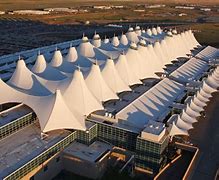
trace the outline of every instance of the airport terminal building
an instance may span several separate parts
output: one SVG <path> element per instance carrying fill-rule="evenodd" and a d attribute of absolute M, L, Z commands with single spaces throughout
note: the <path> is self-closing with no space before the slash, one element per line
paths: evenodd
<path fill-rule="evenodd" d="M 197 123 L 209 101 L 212 93 L 217 91 L 219 84 L 219 68 L 217 67 L 219 54 L 218 49 L 209 46 L 205 47 L 200 45 L 196 40 L 192 31 L 177 32 L 174 28 L 164 32 L 160 27 L 143 30 L 137 26 L 128 29 L 127 33 L 102 40 L 96 31 L 93 38 L 89 40 L 85 35 L 81 39 L 4 56 L 0 57 L 0 85 L 1 89 L 0 102 L 0 161 L 0 178 L 5 180 L 12 179 L 46 179 L 53 178 L 64 169 L 75 174 L 94 179 L 101 178 L 108 168 L 120 162 L 119 172 L 129 167 L 155 175 L 166 165 L 168 148 L 169 143 L 174 136 L 189 136 L 189 130 L 193 128 L 193 123 Z"/>

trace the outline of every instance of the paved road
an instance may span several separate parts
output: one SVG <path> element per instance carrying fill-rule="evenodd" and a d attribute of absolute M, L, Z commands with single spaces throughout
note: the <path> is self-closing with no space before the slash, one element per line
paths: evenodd
<path fill-rule="evenodd" d="M 206 109 L 206 117 L 204 118 L 200 118 L 199 122 L 195 124 L 194 125 L 194 129 L 193 129 L 189 132 L 190 136 L 192 142 L 200 148 L 200 155 L 199 157 L 197 166 L 192 177 L 192 180 L 213 180 L 216 172 L 219 167 L 219 93 L 216 93 L 211 100 Z"/>

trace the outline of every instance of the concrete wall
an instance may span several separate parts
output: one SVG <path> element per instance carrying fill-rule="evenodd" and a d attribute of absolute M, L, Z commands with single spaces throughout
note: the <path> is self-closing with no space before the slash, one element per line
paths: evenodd
<path fill-rule="evenodd" d="M 48 161 L 42 165 L 38 167 L 38 171 L 36 173 L 35 171 L 34 180 L 48 180 L 53 178 L 59 174 L 63 168 L 62 156 L 61 158 L 60 154 L 57 154 Z M 24 178 L 27 179 L 31 178 L 30 174 L 29 177 Z M 57 161 L 57 158 L 59 158 L 59 161 Z"/>
<path fill-rule="evenodd" d="M 68 171 L 76 174 L 79 175 L 94 179 L 96 179 L 101 178 L 105 171 L 107 167 L 108 163 L 108 155 L 105 156 L 96 163 L 94 162 L 90 162 L 83 160 L 77 158 L 72 156 L 64 155 L 63 158 L 63 165 L 64 169 Z"/>

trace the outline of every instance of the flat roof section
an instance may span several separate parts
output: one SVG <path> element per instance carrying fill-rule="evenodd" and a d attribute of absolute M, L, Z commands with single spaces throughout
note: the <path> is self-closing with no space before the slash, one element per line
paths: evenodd
<path fill-rule="evenodd" d="M 159 122 L 153 121 L 149 121 L 146 125 L 143 131 L 144 132 L 150 133 L 155 135 L 159 135 L 165 128 L 165 124 Z"/>
<path fill-rule="evenodd" d="M 128 122 L 124 120 L 120 120 L 112 118 L 110 118 L 105 116 L 93 114 L 90 114 L 92 115 L 88 118 L 86 119 L 90 120 L 94 122 L 101 123 L 106 125 L 110 125 L 116 128 L 124 129 L 124 130 L 132 132 L 138 134 L 142 131 L 143 127 L 141 128 L 137 127 L 133 124 L 129 123 Z"/>
<path fill-rule="evenodd" d="M 9 136 L 0 141 L 1 146 L 0 147 L 0 179 L 8 175 L 22 166 L 55 144 L 70 134 L 70 132 L 66 130 L 61 130 L 49 132 L 47 137 L 43 140 L 41 138 L 41 133 L 38 122 L 34 123 Z"/>
<path fill-rule="evenodd" d="M 149 79 L 148 80 L 144 80 L 145 86 L 143 85 L 139 85 L 133 88 L 132 87 L 133 91 L 131 92 L 124 92 L 119 95 L 119 97 L 122 99 L 119 101 L 111 101 L 104 103 L 104 106 L 106 110 L 109 109 L 114 109 L 116 113 L 120 111 L 124 108 L 129 104 L 131 103 L 136 99 L 147 91 L 155 85 L 158 80 L 154 79 L 153 80 Z"/>
<path fill-rule="evenodd" d="M 152 141 L 158 143 L 162 142 L 163 137 L 165 137 L 166 131 L 165 124 L 162 123 L 149 120 L 149 121 L 145 127 L 145 128 L 141 133 L 141 138 L 147 140 Z"/>
<path fill-rule="evenodd" d="M 14 107 L 10 108 L 7 110 L 1 112 L 0 115 L 0 127 L 5 125 L 17 119 L 22 117 L 27 114 L 31 112 L 33 112 L 33 110 L 27 106 L 25 105 L 19 104 Z"/>
<path fill-rule="evenodd" d="M 84 160 L 91 162 L 96 162 L 103 156 L 112 149 L 112 146 L 108 144 L 98 141 L 96 141 L 89 146 L 82 144 L 78 142 L 74 142 L 64 150 L 64 153 L 67 155 L 73 156 L 81 159 Z"/>

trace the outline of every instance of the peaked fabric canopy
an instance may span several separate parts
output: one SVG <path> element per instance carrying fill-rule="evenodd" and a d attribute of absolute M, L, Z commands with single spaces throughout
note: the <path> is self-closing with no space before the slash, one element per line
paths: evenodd
<path fill-rule="evenodd" d="M 95 35 L 94 33 L 92 44 L 96 47 L 100 47 L 101 45 L 101 39 L 98 33 L 97 35 L 95 31 Z"/>
<path fill-rule="evenodd" d="M 0 100 L 1 105 L 2 104 L 12 102 L 22 103 L 28 106 L 33 109 L 33 110 L 36 114 L 39 120 L 40 125 L 42 132 L 47 132 L 53 130 L 66 128 L 67 129 L 73 129 L 86 130 L 85 124 L 84 117 L 75 111 L 74 112 L 70 111 L 66 104 L 65 103 L 59 90 L 58 90 L 53 94 L 46 96 L 34 96 L 23 93 L 16 90 L 9 86 L 0 79 L 0 84 L 1 90 L 8 93 L 3 96 Z M 65 116 L 65 118 L 63 118 L 63 113 Z"/>
<path fill-rule="evenodd" d="M 28 67 L 32 67 L 30 72 L 23 60 L 18 61 L 16 69 L 7 84 L 0 80 L 0 85 L 3 92 L 5 92 L 0 99 L 0 103 L 13 102 L 23 103 L 32 108 L 39 119 L 41 130 L 44 132 L 63 128 L 72 129 L 85 130 L 85 117 L 91 113 L 98 110 L 103 110 L 102 102 L 118 99 L 117 93 L 125 91 L 131 91 L 130 86 L 143 83 L 139 79 L 156 78 L 156 72 L 163 72 L 163 68 L 174 59 L 191 54 L 190 50 L 199 46 L 192 32 L 188 31 L 180 33 L 174 31 L 170 31 L 167 36 L 159 27 L 146 30 L 148 33 L 136 26 L 135 30 L 131 27 L 128 32 L 120 37 L 114 36 L 111 44 L 107 38 L 102 42 L 99 35 L 95 33 L 91 44 L 87 37 L 83 37 L 77 48 L 73 47 L 68 48 L 61 43 L 59 46 L 61 50 L 57 50 L 52 54 L 53 48 L 44 54 L 47 59 L 51 59 L 51 63 L 47 64 L 43 55 L 39 55 L 33 67 L 32 64 L 36 57 L 36 53 L 31 57 L 26 60 Z M 128 105 L 116 114 L 116 120 L 121 119 L 136 127 L 141 128 L 145 126 L 149 121 L 163 121 L 171 111 L 171 109 L 185 94 L 185 84 L 189 82 L 201 85 L 198 90 L 196 94 L 187 104 L 181 115 L 177 117 L 177 121 L 172 124 L 170 134 L 179 134 L 188 135 L 188 130 L 192 128 L 192 124 L 197 122 L 197 118 L 204 109 L 203 108 L 210 99 L 212 93 L 216 91 L 219 86 L 219 68 L 211 71 L 206 79 L 201 84 L 200 79 L 209 69 L 211 64 L 218 55 L 218 51 L 209 47 L 207 47 L 185 63 L 172 73 L 169 78 L 165 78 L 159 82 Z M 2 69 L 15 66 L 14 63 L 3 65 Z M 80 68 L 86 75 L 85 81 Z M 97 61 L 100 64 L 101 70 L 97 64 Z M 62 53 L 67 55 L 63 58 Z"/>
<path fill-rule="evenodd" d="M 8 84 L 9 84 L 14 87 L 21 91 L 25 92 L 29 94 L 36 95 L 40 95 L 45 96 L 43 95 L 48 95 L 51 93 L 47 88 L 43 86 L 47 81 L 33 74 L 26 66 L 24 60 L 18 60 L 16 68 L 11 78 L 9 79 Z"/>
<path fill-rule="evenodd" d="M 54 80 L 52 81 L 61 80 L 67 78 L 65 75 L 58 70 L 54 68 L 48 64 L 47 64 L 43 55 L 38 55 L 36 61 L 34 65 L 31 69 L 31 71 L 35 74 L 36 74 L 41 77 L 47 80 Z"/>
<path fill-rule="evenodd" d="M 113 46 L 117 47 L 117 45 L 118 47 L 120 43 L 118 37 L 114 35 L 114 37 L 113 37 L 111 42 Z"/>
<path fill-rule="evenodd" d="M 118 99 L 118 97 L 108 86 L 104 80 L 100 71 L 99 65 L 93 64 L 90 69 L 89 73 L 85 79 L 86 84 L 89 89 L 93 94 L 100 102 L 104 102 L 113 99 Z"/>
<path fill-rule="evenodd" d="M 70 110 L 78 110 L 76 111 L 84 115 L 88 115 L 94 111 L 103 109 L 103 107 L 100 101 L 97 100 L 90 91 L 87 86 L 84 79 L 81 71 L 79 70 L 75 70 L 74 74 L 72 78 L 72 79 L 66 81 L 62 81 L 59 85 L 58 87 L 60 90 L 64 99 Z"/>
<path fill-rule="evenodd" d="M 180 117 L 179 115 L 176 122 L 176 126 L 179 128 L 187 131 L 193 128 L 192 124 L 189 123 L 184 121 L 180 118 Z"/>
<path fill-rule="evenodd" d="M 189 135 L 187 130 L 183 129 L 180 129 L 180 128 L 176 126 L 175 122 L 173 122 L 173 124 L 171 126 L 170 130 L 169 135 L 173 137 L 173 136 L 178 135 L 184 135 L 188 136 Z"/>
<path fill-rule="evenodd" d="M 106 63 L 102 71 L 102 75 L 104 79 L 108 86 L 112 89 L 114 93 L 119 93 L 125 91 L 131 91 L 131 90 L 127 84 L 125 84 L 125 82 L 120 78 L 119 74 L 116 69 L 114 63 L 112 59 L 107 59 Z"/>
<path fill-rule="evenodd" d="M 143 60 L 145 65 L 144 69 L 145 75 L 149 78 L 157 78 L 157 74 L 156 76 L 155 72 L 159 72 L 159 71 L 162 67 L 161 68 L 162 64 L 161 66 L 156 60 L 155 62 L 151 55 L 148 51 L 148 48 L 144 45 L 139 45 L 138 47 L 138 51 Z"/>
<path fill-rule="evenodd" d="M 126 35 L 124 34 L 123 33 L 120 39 L 120 43 L 126 46 L 127 44 L 128 46 L 128 40 Z"/>
<path fill-rule="evenodd" d="M 138 35 L 134 32 L 133 28 L 129 28 L 128 32 L 126 34 L 127 37 L 130 42 L 138 43 L 139 41 Z"/>
<path fill-rule="evenodd" d="M 87 37 L 83 37 L 82 39 L 82 43 L 78 46 L 77 50 L 78 54 L 79 54 L 86 57 L 93 57 L 95 56 L 94 47 L 89 41 Z"/>
<path fill-rule="evenodd" d="M 76 50 L 75 47 L 70 47 L 68 51 L 68 53 L 64 59 L 69 62 L 74 62 L 78 59 L 78 55 Z"/>
<path fill-rule="evenodd" d="M 121 54 L 118 58 L 115 64 L 115 68 L 116 68 L 121 78 L 127 85 L 131 86 L 135 84 L 142 84 L 142 83 L 134 73 L 132 68 L 130 68 L 127 62 L 126 56 L 123 54 Z"/>
<path fill-rule="evenodd" d="M 62 64 L 63 60 L 63 58 L 60 50 L 56 50 L 54 53 L 53 57 L 50 63 L 50 65 L 54 67 L 58 67 Z"/>
<path fill-rule="evenodd" d="M 130 69 L 132 68 L 133 70 L 133 72 L 138 79 L 144 79 L 143 75 L 141 74 L 143 73 L 142 70 L 143 67 L 141 65 L 141 58 L 139 54 L 138 53 L 136 44 L 132 43 L 132 44 L 128 50 L 127 51 L 125 57 L 126 55 L 127 62 Z"/>

